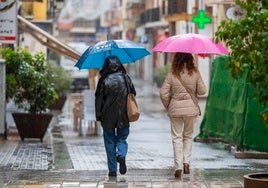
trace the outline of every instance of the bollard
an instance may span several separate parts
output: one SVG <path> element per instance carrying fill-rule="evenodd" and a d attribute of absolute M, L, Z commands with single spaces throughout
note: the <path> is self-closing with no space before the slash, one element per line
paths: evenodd
<path fill-rule="evenodd" d="M 88 130 L 87 135 L 90 136 L 97 136 L 102 135 L 102 131 L 100 122 L 98 121 L 92 121 L 94 120 L 88 122 Z"/>
<path fill-rule="evenodd" d="M 78 101 L 76 102 L 75 103 L 73 109 L 73 127 L 74 125 L 73 130 L 76 132 L 78 132 L 79 129 L 81 133 L 81 120 L 82 122 L 81 111 L 82 110 L 81 107 L 82 101 Z"/>
<path fill-rule="evenodd" d="M 7 125 L 5 121 L 6 111 L 6 85 L 5 81 L 6 82 L 5 78 L 6 74 L 6 68 L 5 61 L 4 59 L 0 59 L 0 135 L 4 137 L 4 139 L 7 139 Z"/>

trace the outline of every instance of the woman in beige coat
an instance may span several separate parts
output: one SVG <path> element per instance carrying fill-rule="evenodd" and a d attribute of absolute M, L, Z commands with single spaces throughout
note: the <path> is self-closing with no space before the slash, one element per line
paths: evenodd
<path fill-rule="evenodd" d="M 162 102 L 164 106 L 167 110 L 170 120 L 171 124 L 171 133 L 173 146 L 174 156 L 175 174 L 174 174 L 176 178 L 181 178 L 182 170 L 184 174 L 189 174 L 190 172 L 189 166 L 191 154 L 192 146 L 193 139 L 192 139 L 194 127 L 194 123 L 199 113 L 199 107 L 196 105 L 188 91 L 190 90 L 196 95 L 204 95 L 206 92 L 206 87 L 198 70 L 194 63 L 194 59 L 192 54 L 186 53 L 181 53 L 177 52 L 174 57 L 171 70 L 167 75 L 163 84 L 160 90 L 160 97 Z"/>

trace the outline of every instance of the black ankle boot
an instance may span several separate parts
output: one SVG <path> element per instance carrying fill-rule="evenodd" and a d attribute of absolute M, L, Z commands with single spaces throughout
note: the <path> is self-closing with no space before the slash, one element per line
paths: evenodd
<path fill-rule="evenodd" d="M 118 159 L 117 159 L 119 163 L 119 170 L 120 174 L 125 174 L 127 171 L 126 162 L 125 161 L 125 157 L 122 156 L 118 156 Z"/>

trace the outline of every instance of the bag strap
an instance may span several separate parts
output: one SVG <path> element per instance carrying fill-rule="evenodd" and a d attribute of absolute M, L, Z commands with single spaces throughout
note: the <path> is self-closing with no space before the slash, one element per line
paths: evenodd
<path fill-rule="evenodd" d="M 127 75 L 123 73 L 123 75 L 127 89 L 127 92 L 129 95 L 130 91 L 130 87 L 127 81 Z"/>
<path fill-rule="evenodd" d="M 193 94 L 192 90 L 186 87 L 185 84 L 180 77 L 181 76 L 177 76 L 177 77 L 181 83 L 182 85 L 190 95 L 192 99 L 192 101 L 193 101 L 195 105 L 199 107 L 198 104 L 198 99 L 194 93 Z"/>

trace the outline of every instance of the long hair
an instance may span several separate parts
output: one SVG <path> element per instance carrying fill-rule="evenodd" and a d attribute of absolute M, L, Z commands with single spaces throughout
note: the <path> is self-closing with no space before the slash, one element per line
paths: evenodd
<path fill-rule="evenodd" d="M 197 68 L 194 63 L 194 58 L 192 54 L 188 53 L 177 52 L 174 56 L 172 63 L 172 74 L 177 76 L 184 71 L 184 68 L 185 66 L 189 75 L 192 75 L 192 73 L 197 71 Z"/>

